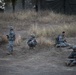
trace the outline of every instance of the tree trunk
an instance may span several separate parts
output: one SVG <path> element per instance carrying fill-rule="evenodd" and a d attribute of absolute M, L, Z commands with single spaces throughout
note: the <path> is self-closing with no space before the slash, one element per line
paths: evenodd
<path fill-rule="evenodd" d="M 37 13 L 38 11 L 38 0 L 36 0 L 35 9 Z"/>
<path fill-rule="evenodd" d="M 38 0 L 36 0 L 36 12 L 38 12 Z"/>
<path fill-rule="evenodd" d="M 22 0 L 22 8 L 25 9 L 25 0 Z"/>
<path fill-rule="evenodd" d="M 15 12 L 15 8 L 16 0 L 12 0 L 12 4 L 13 12 Z"/>

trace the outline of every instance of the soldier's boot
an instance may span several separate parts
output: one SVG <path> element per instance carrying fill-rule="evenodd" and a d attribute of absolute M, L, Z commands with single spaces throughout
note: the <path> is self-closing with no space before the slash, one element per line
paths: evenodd
<path fill-rule="evenodd" d="M 70 66 L 71 63 L 69 62 L 70 63 L 66 63 L 66 66 Z"/>
<path fill-rule="evenodd" d="M 12 55 L 9 53 L 7 53 L 7 55 Z"/>
<path fill-rule="evenodd" d="M 70 60 L 67 64 L 67 66 L 71 66 L 71 63 L 74 61 Z"/>
<path fill-rule="evenodd" d="M 69 65 L 74 66 L 76 65 L 76 60 L 75 60 Z"/>

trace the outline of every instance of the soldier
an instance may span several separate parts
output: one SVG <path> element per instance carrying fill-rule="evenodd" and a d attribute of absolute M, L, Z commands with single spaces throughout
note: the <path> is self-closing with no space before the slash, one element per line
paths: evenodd
<path fill-rule="evenodd" d="M 8 40 L 9 44 L 8 46 L 9 54 L 12 54 L 13 53 L 13 49 L 15 38 L 15 33 L 12 27 L 10 29 L 9 35 L 7 35 Z"/>
<path fill-rule="evenodd" d="M 65 38 L 65 32 L 63 31 L 61 35 L 59 35 L 56 39 L 56 47 L 66 47 L 70 45 L 71 44 L 68 44 Z"/>
<path fill-rule="evenodd" d="M 73 50 L 69 57 L 68 56 L 69 60 L 69 63 L 66 65 L 71 66 L 76 65 L 76 46 L 68 49 L 73 49 Z"/>
<path fill-rule="evenodd" d="M 37 43 L 36 39 L 34 35 L 31 35 L 31 36 L 28 41 L 27 43 L 29 47 L 30 48 L 34 48 L 37 44 Z"/>

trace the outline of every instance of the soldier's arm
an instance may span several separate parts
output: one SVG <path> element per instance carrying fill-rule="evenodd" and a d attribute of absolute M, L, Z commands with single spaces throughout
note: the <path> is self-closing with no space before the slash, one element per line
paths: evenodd
<path fill-rule="evenodd" d="M 29 38 L 27 42 L 28 43 L 33 39 Z"/>
<path fill-rule="evenodd" d="M 37 43 L 36 39 L 35 38 L 34 41 L 36 45 Z"/>
<path fill-rule="evenodd" d="M 9 35 L 5 35 L 7 36 L 7 39 L 9 39 Z"/>
<path fill-rule="evenodd" d="M 63 38 L 64 42 L 68 42 L 66 41 L 66 37 Z"/>
<path fill-rule="evenodd" d="M 16 39 L 16 35 L 14 33 L 14 42 Z"/>

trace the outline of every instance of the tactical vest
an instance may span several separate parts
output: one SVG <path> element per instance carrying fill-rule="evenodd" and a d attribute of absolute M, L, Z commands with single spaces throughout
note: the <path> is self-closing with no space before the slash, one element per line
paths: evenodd
<path fill-rule="evenodd" d="M 9 36 L 9 41 L 15 41 L 15 34 L 14 33 L 10 33 Z"/>

